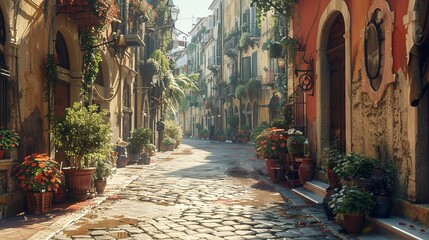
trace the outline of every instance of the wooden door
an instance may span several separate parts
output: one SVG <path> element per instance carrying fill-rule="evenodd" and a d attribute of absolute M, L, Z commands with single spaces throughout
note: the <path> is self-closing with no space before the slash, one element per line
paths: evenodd
<path fill-rule="evenodd" d="M 346 137 L 345 130 L 346 132 L 345 119 L 345 55 L 344 28 L 344 22 L 342 17 L 340 14 L 335 20 L 331 28 L 328 44 L 327 53 L 330 69 L 330 95 L 329 93 L 330 101 L 330 142 L 333 143 L 336 139 L 338 142 L 338 147 L 340 151 L 345 152 L 346 150 Z"/>

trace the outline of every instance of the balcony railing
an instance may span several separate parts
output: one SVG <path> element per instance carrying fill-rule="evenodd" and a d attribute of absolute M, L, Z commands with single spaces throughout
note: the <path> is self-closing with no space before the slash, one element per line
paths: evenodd
<path fill-rule="evenodd" d="M 251 23 L 249 29 L 249 33 L 250 37 L 260 37 L 261 31 L 259 27 L 257 26 L 256 21 L 255 23 Z"/>
<path fill-rule="evenodd" d="M 239 41 L 238 36 L 233 36 L 229 41 L 224 44 L 224 50 L 225 54 L 230 55 L 228 54 L 234 53 L 235 55 L 236 49 L 237 45 L 238 47 Z"/>
<path fill-rule="evenodd" d="M 216 65 L 220 65 L 220 56 L 212 56 L 208 58 L 208 67 L 210 67 Z"/>
<path fill-rule="evenodd" d="M 97 0 L 105 4 L 94 4 L 94 6 L 89 5 L 87 0 L 56 0 L 56 6 L 58 14 L 66 14 L 81 27 L 86 27 L 99 25 L 103 26 L 109 23 L 113 18 L 117 18 L 118 10 L 115 4 L 115 0 Z M 106 10 L 106 6 L 108 7 Z M 98 6 L 100 7 L 93 7 Z"/>

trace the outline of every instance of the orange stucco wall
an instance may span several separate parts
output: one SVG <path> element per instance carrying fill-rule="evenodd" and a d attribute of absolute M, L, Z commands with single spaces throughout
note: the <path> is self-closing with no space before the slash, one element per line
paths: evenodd
<path fill-rule="evenodd" d="M 300 43 L 306 47 L 304 53 L 306 58 L 313 57 L 316 62 L 317 56 L 317 52 L 316 45 L 319 22 L 322 14 L 331 1 L 327 0 L 308 0 L 304 1 L 298 1 L 295 11 L 293 22 L 293 34 L 295 38 L 299 39 Z M 366 24 L 368 10 L 369 10 L 373 1 L 371 0 L 362 0 L 358 1 L 349 0 L 344 1 L 347 5 L 351 20 L 350 32 L 351 46 L 351 71 L 352 79 L 355 79 L 356 75 L 360 73 L 361 39 L 361 32 L 364 28 Z M 397 73 L 400 68 L 405 72 L 407 63 L 405 38 L 406 32 L 403 22 L 403 16 L 407 13 L 408 1 L 392 1 L 388 1 L 391 10 L 395 14 L 394 18 L 393 49 L 393 73 Z M 309 95 L 306 96 L 307 120 L 307 124 L 310 134 L 315 127 L 316 117 L 316 89 L 313 96 Z M 315 76 L 315 88 L 318 88 L 318 76 Z M 313 143 L 315 143 L 315 136 L 309 136 Z"/>

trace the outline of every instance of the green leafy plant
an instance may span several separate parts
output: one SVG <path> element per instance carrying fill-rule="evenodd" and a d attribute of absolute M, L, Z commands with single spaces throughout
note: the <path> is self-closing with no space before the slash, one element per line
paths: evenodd
<path fill-rule="evenodd" d="M 12 130 L 6 129 L 0 129 L 0 149 L 4 149 L 6 150 L 14 147 L 18 147 L 20 138 L 16 132 Z"/>
<path fill-rule="evenodd" d="M 182 142 L 183 138 L 183 132 L 182 128 L 177 122 L 170 120 L 166 120 L 164 123 L 165 127 L 164 132 L 164 137 L 168 137 L 172 138 L 177 141 L 176 142 L 180 144 Z"/>
<path fill-rule="evenodd" d="M 174 145 L 176 144 L 176 140 L 173 140 L 175 139 L 169 137 L 165 137 L 162 141 L 162 143 L 169 146 Z"/>
<path fill-rule="evenodd" d="M 337 164 L 333 169 L 333 170 L 337 176 L 343 179 L 349 179 L 354 180 L 367 179 L 370 177 L 373 170 L 377 163 L 378 162 L 374 159 L 359 153 L 352 152 L 338 159 Z"/>
<path fill-rule="evenodd" d="M 46 154 L 34 153 L 24 158 L 24 161 L 18 165 L 14 168 L 13 172 L 18 181 L 19 186 L 21 187 L 23 191 L 42 192 L 54 191 L 56 192 L 61 184 L 61 178 L 63 174 L 60 168 L 59 164 Z"/>
<path fill-rule="evenodd" d="M 227 123 L 229 124 L 230 132 L 233 134 L 235 134 L 237 131 L 239 124 L 239 119 L 238 115 L 233 114 L 229 114 L 227 118 Z"/>
<path fill-rule="evenodd" d="M 271 126 L 267 123 L 269 122 L 264 121 L 262 122 L 261 122 L 254 128 L 253 128 L 250 136 L 253 141 L 256 142 L 256 139 L 258 135 L 262 133 L 262 131 L 270 127 Z"/>
<path fill-rule="evenodd" d="M 324 161 L 323 166 L 325 169 L 332 169 L 336 166 L 337 166 L 338 161 L 343 157 L 341 152 L 338 150 L 337 143 L 335 140 L 334 143 L 324 149 L 323 153 L 323 157 Z"/>
<path fill-rule="evenodd" d="M 60 149 L 64 151 L 69 158 L 71 167 L 80 169 L 84 167 L 87 167 L 90 159 L 100 157 L 96 155 L 104 155 L 110 151 L 111 130 L 110 123 L 106 118 L 107 112 L 103 111 L 99 112 L 97 105 L 91 105 L 87 107 L 83 106 L 81 102 L 75 102 L 72 107 L 66 108 L 66 111 L 64 119 L 55 123 L 52 129 L 52 136 L 54 144 Z"/>
<path fill-rule="evenodd" d="M 209 130 L 205 129 L 202 129 L 198 131 L 198 134 L 200 138 L 207 138 L 209 134 Z"/>
<path fill-rule="evenodd" d="M 81 95 L 84 99 L 88 99 L 90 91 L 92 88 L 96 79 L 99 69 L 99 63 L 101 60 L 101 54 L 99 50 L 93 46 L 97 45 L 100 41 L 99 36 L 103 28 L 97 27 L 92 27 L 90 28 L 86 28 L 80 31 L 81 46 L 83 50 L 83 78 L 81 91 Z"/>
<path fill-rule="evenodd" d="M 153 153 L 156 152 L 157 149 L 155 145 L 153 144 L 148 144 L 144 146 L 149 150 L 149 151 Z"/>
<path fill-rule="evenodd" d="M 239 43 L 239 48 L 246 52 L 249 47 L 254 47 L 254 42 L 251 40 L 250 35 L 248 32 L 244 32 L 241 36 Z"/>
<path fill-rule="evenodd" d="M 392 161 L 390 161 L 386 160 L 386 161 L 377 162 L 377 163 L 369 179 L 367 186 L 372 193 L 376 195 L 387 194 L 391 194 L 394 189 L 395 180 L 396 176 L 396 170 L 394 165 Z"/>
<path fill-rule="evenodd" d="M 147 128 L 139 128 L 132 130 L 131 135 L 131 136 L 128 141 L 130 144 L 130 149 L 132 153 L 140 153 L 145 145 L 149 144 L 152 140 L 152 137 L 153 133 L 151 129 Z"/>
<path fill-rule="evenodd" d="M 252 78 L 246 83 L 246 87 L 248 96 L 255 97 L 257 97 L 262 87 L 262 84 L 260 80 L 253 78 Z"/>
<path fill-rule="evenodd" d="M 329 203 L 330 208 L 332 208 L 335 214 L 360 214 L 358 213 L 369 214 L 373 210 L 375 203 L 373 196 L 369 193 L 364 191 L 357 187 L 351 187 L 343 186 L 339 192 L 332 195 L 332 199 Z"/>
<path fill-rule="evenodd" d="M 94 168 L 95 166 L 95 171 L 93 174 L 94 179 L 106 179 L 111 176 L 113 175 L 113 168 L 112 164 L 110 160 L 106 158 L 102 158 L 95 160 L 92 164 Z"/>
<path fill-rule="evenodd" d="M 243 98 L 247 97 L 247 90 L 246 85 L 242 84 L 241 84 L 237 86 L 235 90 L 235 97 L 238 98 Z"/>

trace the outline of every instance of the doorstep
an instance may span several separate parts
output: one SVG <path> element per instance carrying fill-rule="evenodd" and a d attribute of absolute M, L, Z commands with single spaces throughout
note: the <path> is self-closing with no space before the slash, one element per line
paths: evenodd
<path fill-rule="evenodd" d="M 377 218 L 367 217 L 367 223 L 362 235 L 351 237 L 354 239 L 366 240 L 396 239 L 429 240 L 429 229 L 421 224 L 419 224 L 408 219 L 393 214 L 388 218 Z M 323 203 L 324 191 L 328 186 L 327 184 L 317 180 L 313 180 L 306 183 L 301 187 L 292 189 L 292 192 L 308 201 L 309 201 L 315 205 L 319 206 Z M 318 212 L 309 212 L 314 217 L 325 224 L 329 230 L 335 234 L 338 237 L 342 239 L 351 239 L 350 235 L 344 233 L 341 227 L 334 222 L 324 218 L 324 212 L 323 209 Z M 429 216 L 423 209 L 429 210 L 429 209 L 424 206 L 419 206 L 418 208 L 421 216 Z M 284 194 L 286 198 L 291 195 Z"/>

